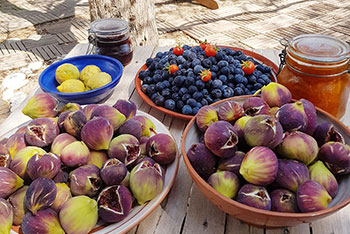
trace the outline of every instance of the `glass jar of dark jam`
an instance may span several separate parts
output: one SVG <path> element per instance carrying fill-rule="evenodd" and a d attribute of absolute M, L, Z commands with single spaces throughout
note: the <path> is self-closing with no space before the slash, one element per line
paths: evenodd
<path fill-rule="evenodd" d="M 132 44 L 130 39 L 130 35 L 128 23 L 122 19 L 110 18 L 94 20 L 90 25 L 89 34 L 89 42 L 93 44 L 95 48 L 95 54 L 106 55 L 115 58 L 121 62 L 125 66 L 132 60 L 133 54 Z"/>

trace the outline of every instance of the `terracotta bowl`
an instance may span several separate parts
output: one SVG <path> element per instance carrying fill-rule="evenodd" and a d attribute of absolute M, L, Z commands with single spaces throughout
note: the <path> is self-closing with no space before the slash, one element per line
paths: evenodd
<path fill-rule="evenodd" d="M 315 212 L 303 213 L 288 213 L 268 211 L 251 207 L 228 198 L 222 195 L 215 190 L 204 180 L 199 176 L 192 166 L 188 158 L 187 153 L 192 144 L 199 142 L 201 134 L 195 123 L 195 117 L 188 124 L 182 136 L 181 148 L 184 161 L 190 175 L 203 194 L 214 204 L 223 211 L 245 222 L 256 226 L 273 227 L 280 227 L 291 226 L 303 223 L 308 223 L 327 216 L 330 215 L 344 207 L 350 202 L 350 176 L 346 175 L 338 179 L 339 187 L 338 193 L 334 199 L 332 200 L 327 209 Z M 346 143 L 350 144 L 350 130 L 338 120 L 323 110 L 317 108 L 318 122 L 331 122 L 335 127 L 343 136 Z M 213 104 L 211 105 L 216 107 L 228 100 L 233 100 L 241 104 L 249 97 L 233 97 Z"/>
<path fill-rule="evenodd" d="M 144 64 L 138 71 L 135 77 L 135 86 L 136 90 L 139 95 L 146 103 L 152 107 L 157 109 L 162 112 L 171 116 L 182 119 L 189 120 L 194 116 L 192 115 L 186 115 L 176 112 L 172 111 L 160 106 L 157 106 L 146 94 L 142 92 L 141 87 L 141 81 L 138 77 L 139 72 L 142 70 L 146 70 L 147 66 Z M 254 52 L 247 50 L 239 48 L 226 46 L 220 46 L 218 47 L 225 48 L 229 48 L 233 50 L 240 50 L 246 55 L 253 58 L 258 61 L 270 67 L 272 71 L 273 78 L 275 82 L 277 81 L 276 76 L 278 69 L 277 65 L 270 60 L 263 56 Z"/>

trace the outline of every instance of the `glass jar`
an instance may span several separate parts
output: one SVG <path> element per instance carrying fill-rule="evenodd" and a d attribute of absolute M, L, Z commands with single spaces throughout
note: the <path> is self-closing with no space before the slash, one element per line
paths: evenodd
<path fill-rule="evenodd" d="M 298 99 L 304 98 L 310 101 L 316 106 L 339 118 L 343 116 L 345 112 L 347 103 L 349 96 L 349 78 L 350 80 L 349 69 L 350 47 L 346 42 L 329 36 L 314 34 L 307 34 L 294 37 L 288 46 L 285 61 L 285 65 L 277 77 L 278 82 L 286 86 L 291 91 L 293 98 Z"/>
<path fill-rule="evenodd" d="M 110 18 L 94 20 L 90 25 L 89 34 L 89 42 L 93 44 L 95 48 L 95 54 L 106 55 L 115 58 L 121 62 L 125 66 L 132 60 L 133 54 L 132 46 L 131 42 L 130 37 L 129 27 L 127 22 L 121 19 Z"/>

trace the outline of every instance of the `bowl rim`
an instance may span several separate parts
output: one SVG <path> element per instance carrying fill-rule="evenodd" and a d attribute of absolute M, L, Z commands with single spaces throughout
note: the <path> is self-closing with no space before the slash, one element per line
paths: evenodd
<path fill-rule="evenodd" d="M 196 114 L 190 121 L 187 125 L 182 135 L 181 140 L 181 152 L 186 166 L 190 175 L 194 174 L 202 185 L 208 190 L 215 195 L 219 197 L 226 202 L 245 210 L 263 215 L 268 215 L 272 217 L 285 218 L 306 218 L 311 217 L 324 216 L 332 213 L 344 207 L 350 203 L 350 196 L 344 201 L 332 207 L 328 207 L 325 209 L 318 211 L 303 213 L 293 213 L 283 212 L 271 211 L 260 209 L 246 205 L 237 201 L 224 196 L 218 192 L 212 187 L 201 177 L 198 174 L 194 169 L 188 158 L 187 153 L 185 149 L 185 140 L 190 129 L 195 123 Z M 336 122 L 350 135 L 350 130 L 339 120 L 327 112 L 317 107 L 315 107 L 317 111 L 322 113 Z M 225 99 L 209 105 L 214 107 L 223 103 L 227 101 L 234 101 L 240 98 L 245 98 L 254 97 L 254 95 L 248 95 L 244 96 L 238 96 Z M 193 177 L 192 180 L 196 183 Z M 293 99 L 292 101 L 297 101 Z"/>
<path fill-rule="evenodd" d="M 120 61 L 114 58 L 102 55 L 79 55 L 81 56 L 76 56 L 64 59 L 56 62 L 47 67 L 39 76 L 38 81 L 39 81 L 39 85 L 44 92 L 46 92 L 54 94 L 61 97 L 71 98 L 78 97 L 82 95 L 86 95 L 95 93 L 105 89 L 111 88 L 118 84 L 123 74 L 123 66 Z M 95 58 L 101 60 L 106 60 L 110 62 L 115 64 L 120 70 L 120 71 L 114 80 L 112 77 L 112 81 L 101 87 L 94 89 L 82 92 L 68 93 L 62 93 L 57 90 L 58 89 L 52 90 L 47 89 L 43 82 L 44 76 L 47 73 L 55 67 L 57 68 L 58 66 L 63 64 L 65 63 L 69 63 L 78 59 L 84 59 L 86 58 Z M 95 64 L 90 64 L 93 65 Z"/>
<path fill-rule="evenodd" d="M 135 88 L 140 97 L 149 105 L 154 108 L 160 111 L 173 117 L 180 118 L 186 120 L 190 120 L 195 116 L 191 115 L 187 115 L 172 111 L 160 106 L 157 106 L 146 94 L 142 92 L 141 87 L 141 81 L 138 77 L 139 72 L 147 69 L 147 67 L 145 63 L 137 72 L 135 76 Z M 269 59 L 262 55 L 255 52 L 237 47 L 227 46 L 221 45 L 217 45 L 217 47 L 224 48 L 228 48 L 234 50 L 240 50 L 246 55 L 255 59 L 271 68 L 271 72 L 274 76 L 275 82 L 277 82 L 277 78 L 276 77 L 278 70 L 278 66 L 273 62 Z M 238 96 L 241 97 L 247 97 L 250 95 L 241 95 L 243 96 Z"/>

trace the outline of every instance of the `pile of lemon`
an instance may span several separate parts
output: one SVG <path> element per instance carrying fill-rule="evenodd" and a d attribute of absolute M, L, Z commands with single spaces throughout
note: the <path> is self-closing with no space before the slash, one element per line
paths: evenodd
<path fill-rule="evenodd" d="M 107 84 L 112 81 L 111 76 L 105 72 L 101 72 L 100 68 L 94 65 L 86 65 L 80 73 L 77 67 L 72 64 L 68 63 L 64 63 L 57 68 L 55 75 L 56 81 L 61 85 L 57 86 L 57 91 L 64 93 L 71 93 L 82 92 L 98 88 Z"/>

